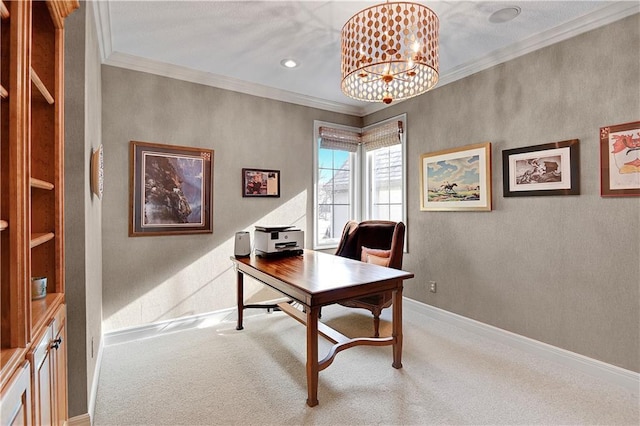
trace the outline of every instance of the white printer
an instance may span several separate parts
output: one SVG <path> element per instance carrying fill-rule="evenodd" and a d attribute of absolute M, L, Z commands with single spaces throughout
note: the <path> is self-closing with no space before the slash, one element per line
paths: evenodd
<path fill-rule="evenodd" d="M 292 226 L 256 226 L 254 234 L 255 251 L 258 256 L 265 257 L 292 256 L 302 254 L 304 245 L 304 231 L 297 229 L 292 229 Z"/>

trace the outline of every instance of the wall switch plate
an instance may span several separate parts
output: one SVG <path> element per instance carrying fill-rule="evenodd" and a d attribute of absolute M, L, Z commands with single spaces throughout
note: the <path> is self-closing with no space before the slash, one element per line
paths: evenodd
<path fill-rule="evenodd" d="M 437 283 L 434 281 L 429 281 L 429 291 L 433 293 L 436 293 L 437 291 Z"/>

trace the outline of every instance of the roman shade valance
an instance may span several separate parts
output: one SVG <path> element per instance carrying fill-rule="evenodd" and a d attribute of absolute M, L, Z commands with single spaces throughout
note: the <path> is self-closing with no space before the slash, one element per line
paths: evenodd
<path fill-rule="evenodd" d="M 403 132 L 403 126 L 402 121 L 393 121 L 381 125 L 369 128 L 362 133 L 362 141 L 365 151 L 373 150 L 385 147 L 389 147 L 401 143 L 401 136 Z"/>
<path fill-rule="evenodd" d="M 401 143 L 401 136 L 403 132 L 403 126 L 402 121 L 392 121 L 381 125 L 370 127 L 361 133 L 349 130 L 339 129 L 323 126 L 319 128 L 320 144 L 321 148 L 341 150 L 351 152 L 355 152 L 361 143 L 366 151 L 387 147 Z"/>
<path fill-rule="evenodd" d="M 356 152 L 361 141 L 361 134 L 357 132 L 341 129 L 332 128 L 330 127 L 323 126 L 319 128 L 320 144 L 320 148 L 340 150 L 351 152 Z"/>

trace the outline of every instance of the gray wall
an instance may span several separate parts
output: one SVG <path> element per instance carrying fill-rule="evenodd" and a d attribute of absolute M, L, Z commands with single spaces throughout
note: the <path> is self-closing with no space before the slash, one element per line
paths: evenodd
<path fill-rule="evenodd" d="M 312 229 L 312 148 L 313 120 L 317 119 L 358 126 L 362 119 L 157 76 L 104 65 L 102 71 L 103 120 L 102 125 L 105 150 L 105 194 L 103 198 L 104 217 L 103 230 L 103 310 L 105 331 L 231 307 L 235 302 L 235 277 L 229 256 L 233 254 L 233 238 L 236 230 L 252 230 L 255 224 L 291 224 L 305 230 L 309 241 Z M 129 141 L 140 141 L 214 149 L 213 234 L 136 237 L 128 237 L 129 199 Z M 241 171 L 243 167 L 281 170 L 281 197 L 256 199 L 241 197 Z M 261 287 L 253 286 L 247 294 L 258 293 Z"/>
<path fill-rule="evenodd" d="M 80 9 L 71 14 L 65 22 L 66 33 L 65 50 L 65 256 L 66 277 L 68 376 L 68 405 L 70 417 L 87 413 L 97 360 L 97 351 L 101 340 L 102 270 L 101 207 L 100 200 L 91 195 L 89 184 L 90 162 L 91 152 L 101 144 L 101 109 L 100 60 L 94 22 L 90 14 L 92 5 L 82 2 Z"/>
<path fill-rule="evenodd" d="M 408 243 L 405 267 L 417 276 L 406 284 L 406 296 L 510 331 L 639 372 L 639 226 L 640 198 L 603 199 L 599 195 L 598 129 L 605 126 L 639 119 L 639 20 L 638 15 L 530 54 L 366 117 L 364 125 L 407 111 L 408 119 Z M 102 134 L 105 147 L 105 183 L 103 237 L 103 310 L 105 331 L 229 307 L 235 303 L 234 278 L 228 257 L 233 251 L 232 235 L 257 223 L 286 223 L 304 228 L 310 241 L 312 221 L 312 124 L 314 119 L 359 126 L 364 123 L 359 119 L 118 68 L 102 66 Z M 128 238 L 129 203 L 129 144 L 131 140 L 214 148 L 214 231 L 212 235 Z M 486 141 L 493 142 L 493 212 L 419 212 L 419 157 L 421 153 Z M 565 140 L 580 138 L 581 190 L 580 196 L 502 198 L 501 150 Z M 242 167 L 274 168 L 282 170 L 282 197 L 278 199 L 242 199 L 239 174 Z M 427 280 L 439 282 L 438 294 L 428 293 Z"/>
<path fill-rule="evenodd" d="M 405 257 L 404 267 L 415 273 L 416 278 L 406 283 L 406 296 L 464 316 L 631 370 L 639 371 L 640 198 L 600 198 L 599 127 L 640 120 L 640 14 L 513 60 L 367 117 L 367 124 L 404 111 L 408 116 L 409 199 L 408 214 L 409 253 Z M 420 212 L 419 158 L 422 153 L 487 141 L 493 142 L 493 212 Z M 502 150 L 560 141 L 580 139 L 581 196 L 503 197 Z M 429 293 L 426 285 L 429 280 L 438 282 L 438 293 Z"/>

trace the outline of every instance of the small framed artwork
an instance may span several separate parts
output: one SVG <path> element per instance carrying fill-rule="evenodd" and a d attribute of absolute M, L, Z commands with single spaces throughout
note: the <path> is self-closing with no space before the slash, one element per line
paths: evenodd
<path fill-rule="evenodd" d="M 212 191 L 214 151 L 209 149 L 185 147 L 144 142 L 130 141 L 130 209 L 129 236 L 144 236 L 207 233 L 212 233 Z"/>
<path fill-rule="evenodd" d="M 601 197 L 624 196 L 640 196 L 640 121 L 639 121 L 600 128 L 600 158 L 601 180 Z"/>
<path fill-rule="evenodd" d="M 503 182 L 503 193 L 504 197 L 525 196 L 566 195 L 580 195 L 579 174 L 579 139 L 564 141 L 506 150 L 502 150 Z"/>
<path fill-rule="evenodd" d="M 490 211 L 492 207 L 491 172 L 491 142 L 487 142 L 435 152 L 422 154 L 420 158 L 421 206 L 421 211 Z"/>
<path fill-rule="evenodd" d="M 242 168 L 242 197 L 280 197 L 280 171 L 278 170 L 252 169 L 248 168 Z"/>

